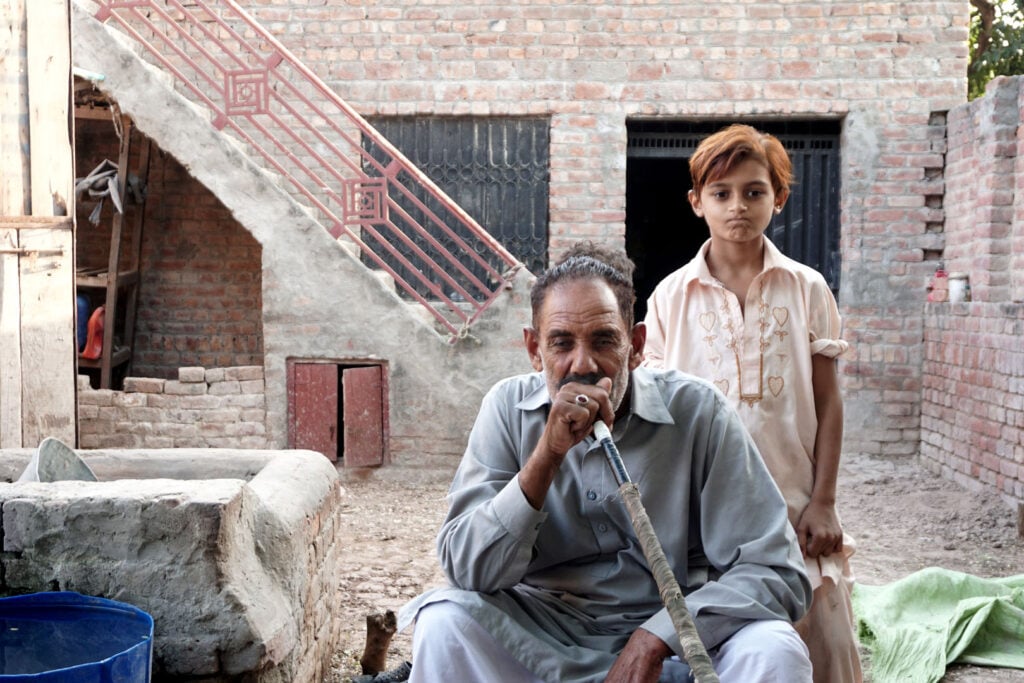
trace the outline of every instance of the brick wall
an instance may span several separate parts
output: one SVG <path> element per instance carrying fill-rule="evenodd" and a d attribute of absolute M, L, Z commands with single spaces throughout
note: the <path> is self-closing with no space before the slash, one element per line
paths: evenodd
<path fill-rule="evenodd" d="M 262 365 L 223 368 L 181 367 L 176 380 L 153 378 L 129 377 L 124 380 L 124 391 L 92 389 L 86 377 L 80 375 L 78 391 L 79 415 L 79 448 L 178 448 L 185 447 L 248 448 L 267 448 L 264 374 Z"/>
<path fill-rule="evenodd" d="M 1024 301 L 1024 201 L 1015 201 L 1015 207 L 1011 243 L 1012 252 L 1010 265 L 1011 289 L 1011 296 L 1013 301 L 1018 302 Z M 1024 197 L 1024 126 L 1017 126 L 1017 150 L 1015 172 L 1015 183 L 1016 197 L 1020 198 Z M 1019 87 L 1017 108 L 1019 112 L 1024 110 L 1024 87 Z"/>
<path fill-rule="evenodd" d="M 1020 167 L 1018 129 L 1020 121 L 1020 78 L 1001 78 L 990 84 L 985 97 L 949 112 L 949 146 L 946 169 L 946 242 L 943 257 L 947 271 L 969 272 L 973 300 L 983 302 L 1004 303 L 1012 300 L 1011 285 L 1011 254 L 1024 248 L 1014 238 L 1015 217 L 1020 218 L 1014 201 L 1019 195 L 1017 173 Z M 1017 236 L 1024 237 L 1018 222 Z"/>
<path fill-rule="evenodd" d="M 77 233 L 76 238 L 76 268 L 81 269 L 97 269 L 106 268 L 110 242 L 112 205 L 109 199 L 104 201 L 104 206 L 100 213 L 100 222 L 95 226 L 87 219 L 96 207 L 95 199 L 84 195 L 79 197 L 76 206 Z M 116 164 L 118 159 L 118 141 L 111 122 L 88 119 L 77 119 L 75 129 L 76 177 L 81 178 L 87 175 L 106 158 Z M 130 247 L 130 241 L 126 240 L 125 247 Z M 94 305 L 101 305 L 98 298 Z"/>
<path fill-rule="evenodd" d="M 137 335 L 138 352 L 133 359 L 133 375 L 173 378 L 181 365 L 221 368 L 262 364 L 262 340 L 261 249 L 258 242 L 233 217 L 211 192 L 196 181 L 172 157 L 156 154 L 150 169 L 151 198 L 147 201 L 147 220 L 143 251 L 143 274 Z"/>
<path fill-rule="evenodd" d="M 225 367 L 262 364 L 261 248 L 256 240 L 231 216 L 230 212 L 174 159 L 155 148 L 151 155 L 142 248 L 141 279 L 131 374 L 142 377 L 174 378 L 181 366 Z M 81 268 L 106 268 L 113 211 L 110 200 L 105 201 L 99 226 L 87 221 L 95 203 L 83 202 L 78 205 L 77 266 Z M 76 126 L 76 176 L 85 176 L 105 158 L 118 162 L 118 137 L 109 121 L 79 120 Z M 130 239 L 126 239 L 122 248 L 122 267 L 126 267 Z M 133 159 L 137 159 L 143 137 L 133 138 Z M 92 291 L 92 302 L 95 307 L 102 303 L 102 291 Z"/>
<path fill-rule="evenodd" d="M 926 305 L 924 339 L 921 454 L 923 461 L 946 476 L 976 487 L 979 482 L 996 489 L 1007 498 L 1024 503 L 1024 344 L 1024 299 L 1021 295 L 1019 270 L 1024 252 L 1024 117 L 1024 77 L 1000 78 L 989 85 L 986 96 L 949 112 L 949 153 L 946 171 L 946 269 L 968 273 L 973 300 L 968 303 L 930 303 Z"/>
<path fill-rule="evenodd" d="M 1024 349 L 1020 343 L 1024 332 L 1024 304 L 970 303 L 930 304 L 925 327 L 925 354 L 923 373 L 921 457 L 923 461 L 936 471 L 969 487 L 977 487 L 979 482 L 1018 502 L 1024 502 Z"/>
<path fill-rule="evenodd" d="M 551 119 L 548 255 L 555 256 L 572 240 L 589 238 L 622 246 L 625 236 L 626 120 L 634 117 L 712 121 L 827 118 L 841 121 L 841 310 L 853 349 L 841 364 L 846 407 L 846 449 L 881 455 L 916 455 L 921 441 L 922 341 L 924 333 L 923 284 L 944 247 L 945 113 L 965 101 L 969 2 L 963 0 L 907 2 L 891 1 L 750 0 L 742 3 L 628 0 L 616 3 L 460 1 L 385 0 L 357 5 L 290 0 L 260 0 L 249 11 L 362 115 L 545 116 Z M 229 273 L 222 260 L 185 275 L 207 240 L 228 233 L 232 245 L 259 247 L 237 232 L 223 210 L 183 184 L 168 189 L 161 211 L 175 217 L 159 250 L 169 299 L 192 298 L 188 305 L 166 308 L 150 320 L 145 344 L 154 353 L 135 369 L 167 378 L 182 364 L 215 367 L 259 362 L 253 309 L 243 303 L 243 329 L 228 335 L 215 326 L 217 350 L 202 332 L 210 296 L 195 299 L 189 286 L 203 275 Z M 295 347 L 304 348 L 302 325 L 295 323 Z M 292 354 L 294 345 L 278 343 L 274 353 Z"/>
<path fill-rule="evenodd" d="M 555 257 L 571 242 L 584 237 L 621 246 L 625 238 L 626 119 L 633 117 L 702 120 L 825 118 L 842 120 L 841 242 L 842 278 L 840 304 L 853 350 L 841 365 L 847 408 L 846 449 L 884 455 L 916 454 L 920 438 L 921 346 L 923 323 L 920 290 L 941 246 L 945 111 L 966 100 L 968 2 L 750 1 L 735 3 L 625 1 L 614 3 L 443 0 L 426 5 L 414 0 L 389 0 L 360 6 L 269 0 L 250 11 L 363 115 L 550 116 L 549 256 Z"/>

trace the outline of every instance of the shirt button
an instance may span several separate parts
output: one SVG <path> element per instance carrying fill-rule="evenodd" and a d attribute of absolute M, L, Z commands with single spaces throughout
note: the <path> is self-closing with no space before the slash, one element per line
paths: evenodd
<path fill-rule="evenodd" d="M 598 530 L 601 532 L 605 532 L 608 530 L 608 526 L 604 523 L 600 523 L 598 526 Z"/>
<path fill-rule="evenodd" d="M 597 496 L 596 492 L 592 490 L 588 490 L 586 494 L 587 498 L 592 501 L 596 500 Z"/>

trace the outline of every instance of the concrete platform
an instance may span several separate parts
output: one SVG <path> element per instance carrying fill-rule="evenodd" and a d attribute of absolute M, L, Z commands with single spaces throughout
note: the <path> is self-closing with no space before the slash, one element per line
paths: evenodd
<path fill-rule="evenodd" d="M 280 683 L 323 680 L 339 638 L 337 576 L 341 554 L 336 525 L 343 492 L 335 468 L 323 455 L 310 451 L 265 451 L 206 449 L 76 451 L 95 473 L 99 482 L 0 483 L 0 518 L 3 530 L 0 592 L 6 595 L 53 590 L 69 590 L 131 603 L 155 618 L 153 680 L 198 681 L 241 680 Z M 15 481 L 30 460 L 33 450 L 0 450 L 0 481 Z"/>

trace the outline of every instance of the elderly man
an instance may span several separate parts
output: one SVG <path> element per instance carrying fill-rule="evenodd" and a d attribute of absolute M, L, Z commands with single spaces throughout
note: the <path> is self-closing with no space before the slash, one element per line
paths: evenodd
<path fill-rule="evenodd" d="M 403 609 L 402 620 L 416 619 L 411 682 L 496 682 L 673 681 L 686 679 L 681 646 L 617 492 L 617 483 L 591 430 L 598 418 L 608 425 L 649 515 L 721 681 L 791 683 L 812 680 L 806 649 L 790 623 L 805 614 L 811 593 L 797 541 L 788 522 L 786 506 L 741 422 L 712 385 L 681 372 L 640 369 L 646 329 L 633 321 L 632 265 L 625 255 L 581 244 L 539 278 L 532 291 L 533 326 L 523 332 L 535 373 L 505 379 L 487 393 L 449 493 L 449 513 L 438 535 L 439 558 L 451 586 L 421 595 Z"/>

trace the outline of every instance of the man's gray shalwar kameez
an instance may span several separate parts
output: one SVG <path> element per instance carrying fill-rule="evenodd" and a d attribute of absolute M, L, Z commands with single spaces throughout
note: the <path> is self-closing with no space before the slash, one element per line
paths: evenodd
<path fill-rule="evenodd" d="M 450 510 L 437 538 L 440 562 L 452 587 L 428 592 L 402 608 L 403 626 L 426 604 L 447 599 L 462 606 L 520 662 L 542 679 L 556 683 L 602 681 L 634 629 L 642 627 L 661 637 L 679 656 L 683 652 L 618 494 L 616 481 L 600 447 L 591 436 L 569 451 L 549 490 L 541 512 L 532 508 L 519 487 L 517 476 L 544 431 L 550 399 L 542 373 L 504 379 L 487 393 L 449 493 Z M 675 574 L 705 646 L 711 650 L 752 619 L 796 620 L 805 613 L 812 594 L 798 545 L 787 517 L 786 506 L 740 420 L 712 385 L 686 374 L 637 368 L 632 374 L 629 414 L 614 422 L 613 436 Z"/>

